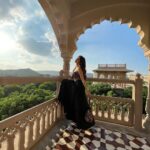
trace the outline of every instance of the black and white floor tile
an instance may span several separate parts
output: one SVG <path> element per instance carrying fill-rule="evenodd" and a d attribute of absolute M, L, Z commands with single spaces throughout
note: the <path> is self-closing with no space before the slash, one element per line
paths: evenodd
<path fill-rule="evenodd" d="M 133 135 L 124 134 L 119 132 L 113 131 L 103 128 L 101 128 L 95 125 L 87 130 L 78 129 L 74 123 L 70 123 L 67 128 L 63 129 L 64 130 L 61 129 L 59 133 L 56 136 L 55 141 L 53 138 L 53 146 L 50 148 L 53 150 L 150 150 L 150 145 L 145 138 L 133 136 Z"/>

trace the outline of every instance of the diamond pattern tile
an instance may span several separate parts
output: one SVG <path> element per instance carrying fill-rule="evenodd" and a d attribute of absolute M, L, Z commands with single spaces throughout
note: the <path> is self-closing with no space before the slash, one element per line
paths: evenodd
<path fill-rule="evenodd" d="M 66 127 L 63 131 L 62 128 L 59 133 L 56 136 L 55 141 L 53 138 L 53 144 L 51 148 L 53 150 L 150 150 L 150 145 L 147 141 L 146 138 L 138 137 L 131 135 L 126 134 L 114 131 L 109 130 L 104 128 L 101 128 L 95 125 L 87 130 L 78 129 L 74 123 L 70 123 L 67 128 Z"/>

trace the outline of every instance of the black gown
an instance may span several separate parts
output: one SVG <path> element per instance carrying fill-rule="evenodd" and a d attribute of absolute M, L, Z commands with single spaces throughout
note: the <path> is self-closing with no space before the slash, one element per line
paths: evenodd
<path fill-rule="evenodd" d="M 77 127 L 80 129 L 87 129 L 94 125 L 95 123 L 94 117 L 92 115 L 92 120 L 90 120 L 90 121 L 85 118 L 88 118 L 89 116 L 88 117 L 89 113 L 91 117 L 91 109 L 88 103 L 87 98 L 85 92 L 85 88 L 82 82 L 78 73 L 79 72 L 74 72 L 71 80 L 67 79 L 62 80 L 58 97 L 59 102 L 64 106 L 64 111 L 65 115 L 68 120 L 71 120 L 76 123 Z"/>

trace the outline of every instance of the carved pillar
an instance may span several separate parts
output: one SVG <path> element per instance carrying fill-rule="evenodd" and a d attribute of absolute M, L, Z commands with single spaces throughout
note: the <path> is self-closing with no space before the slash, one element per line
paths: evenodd
<path fill-rule="evenodd" d="M 149 69 L 148 67 L 149 72 L 148 75 L 149 73 L 148 82 L 148 89 L 147 98 L 145 110 L 146 112 L 146 117 L 143 123 L 143 127 L 145 128 L 146 132 L 149 132 L 150 134 L 150 56 L 148 57 L 149 63 Z"/>
<path fill-rule="evenodd" d="M 70 69 L 70 61 L 72 57 L 73 53 L 70 52 L 70 54 L 68 50 L 68 52 L 63 52 L 62 51 L 61 56 L 63 59 L 63 77 L 64 75 L 67 79 L 68 78 Z"/>
<path fill-rule="evenodd" d="M 142 109 L 143 105 L 142 98 L 142 85 L 143 81 L 140 76 L 140 74 L 136 74 L 135 84 L 133 88 L 132 99 L 136 100 L 135 101 L 134 114 L 135 119 L 134 120 L 134 127 L 135 129 L 140 131 L 142 128 Z"/>
<path fill-rule="evenodd" d="M 69 57 L 64 57 L 63 60 L 64 61 L 63 68 L 64 72 L 64 76 L 67 77 L 69 76 L 70 64 L 70 62 L 71 58 Z"/>

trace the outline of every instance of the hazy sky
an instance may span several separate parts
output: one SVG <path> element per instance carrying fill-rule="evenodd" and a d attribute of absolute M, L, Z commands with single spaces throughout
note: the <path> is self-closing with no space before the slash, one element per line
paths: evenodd
<path fill-rule="evenodd" d="M 0 63 L 1 69 L 9 69 L 26 68 L 30 68 L 36 70 L 60 70 L 62 67 L 62 60 L 60 56 L 60 53 L 56 39 L 50 23 L 49 22 L 45 14 L 37 0 L 0 0 Z M 127 64 L 128 68 L 134 70 L 137 72 L 147 74 L 148 62 L 144 55 L 143 51 L 137 44 L 139 39 L 138 35 L 134 29 L 129 29 L 127 25 L 121 25 L 117 22 L 112 23 L 108 21 L 105 21 L 100 24 L 92 26 L 92 29 L 88 29 L 84 34 L 82 34 L 77 42 L 78 49 L 75 53 L 71 62 L 71 71 L 74 66 L 74 62 L 75 58 L 79 55 L 85 56 L 87 63 L 87 71 L 90 72 L 97 67 L 98 64 L 102 64 L 123 63 Z"/>

